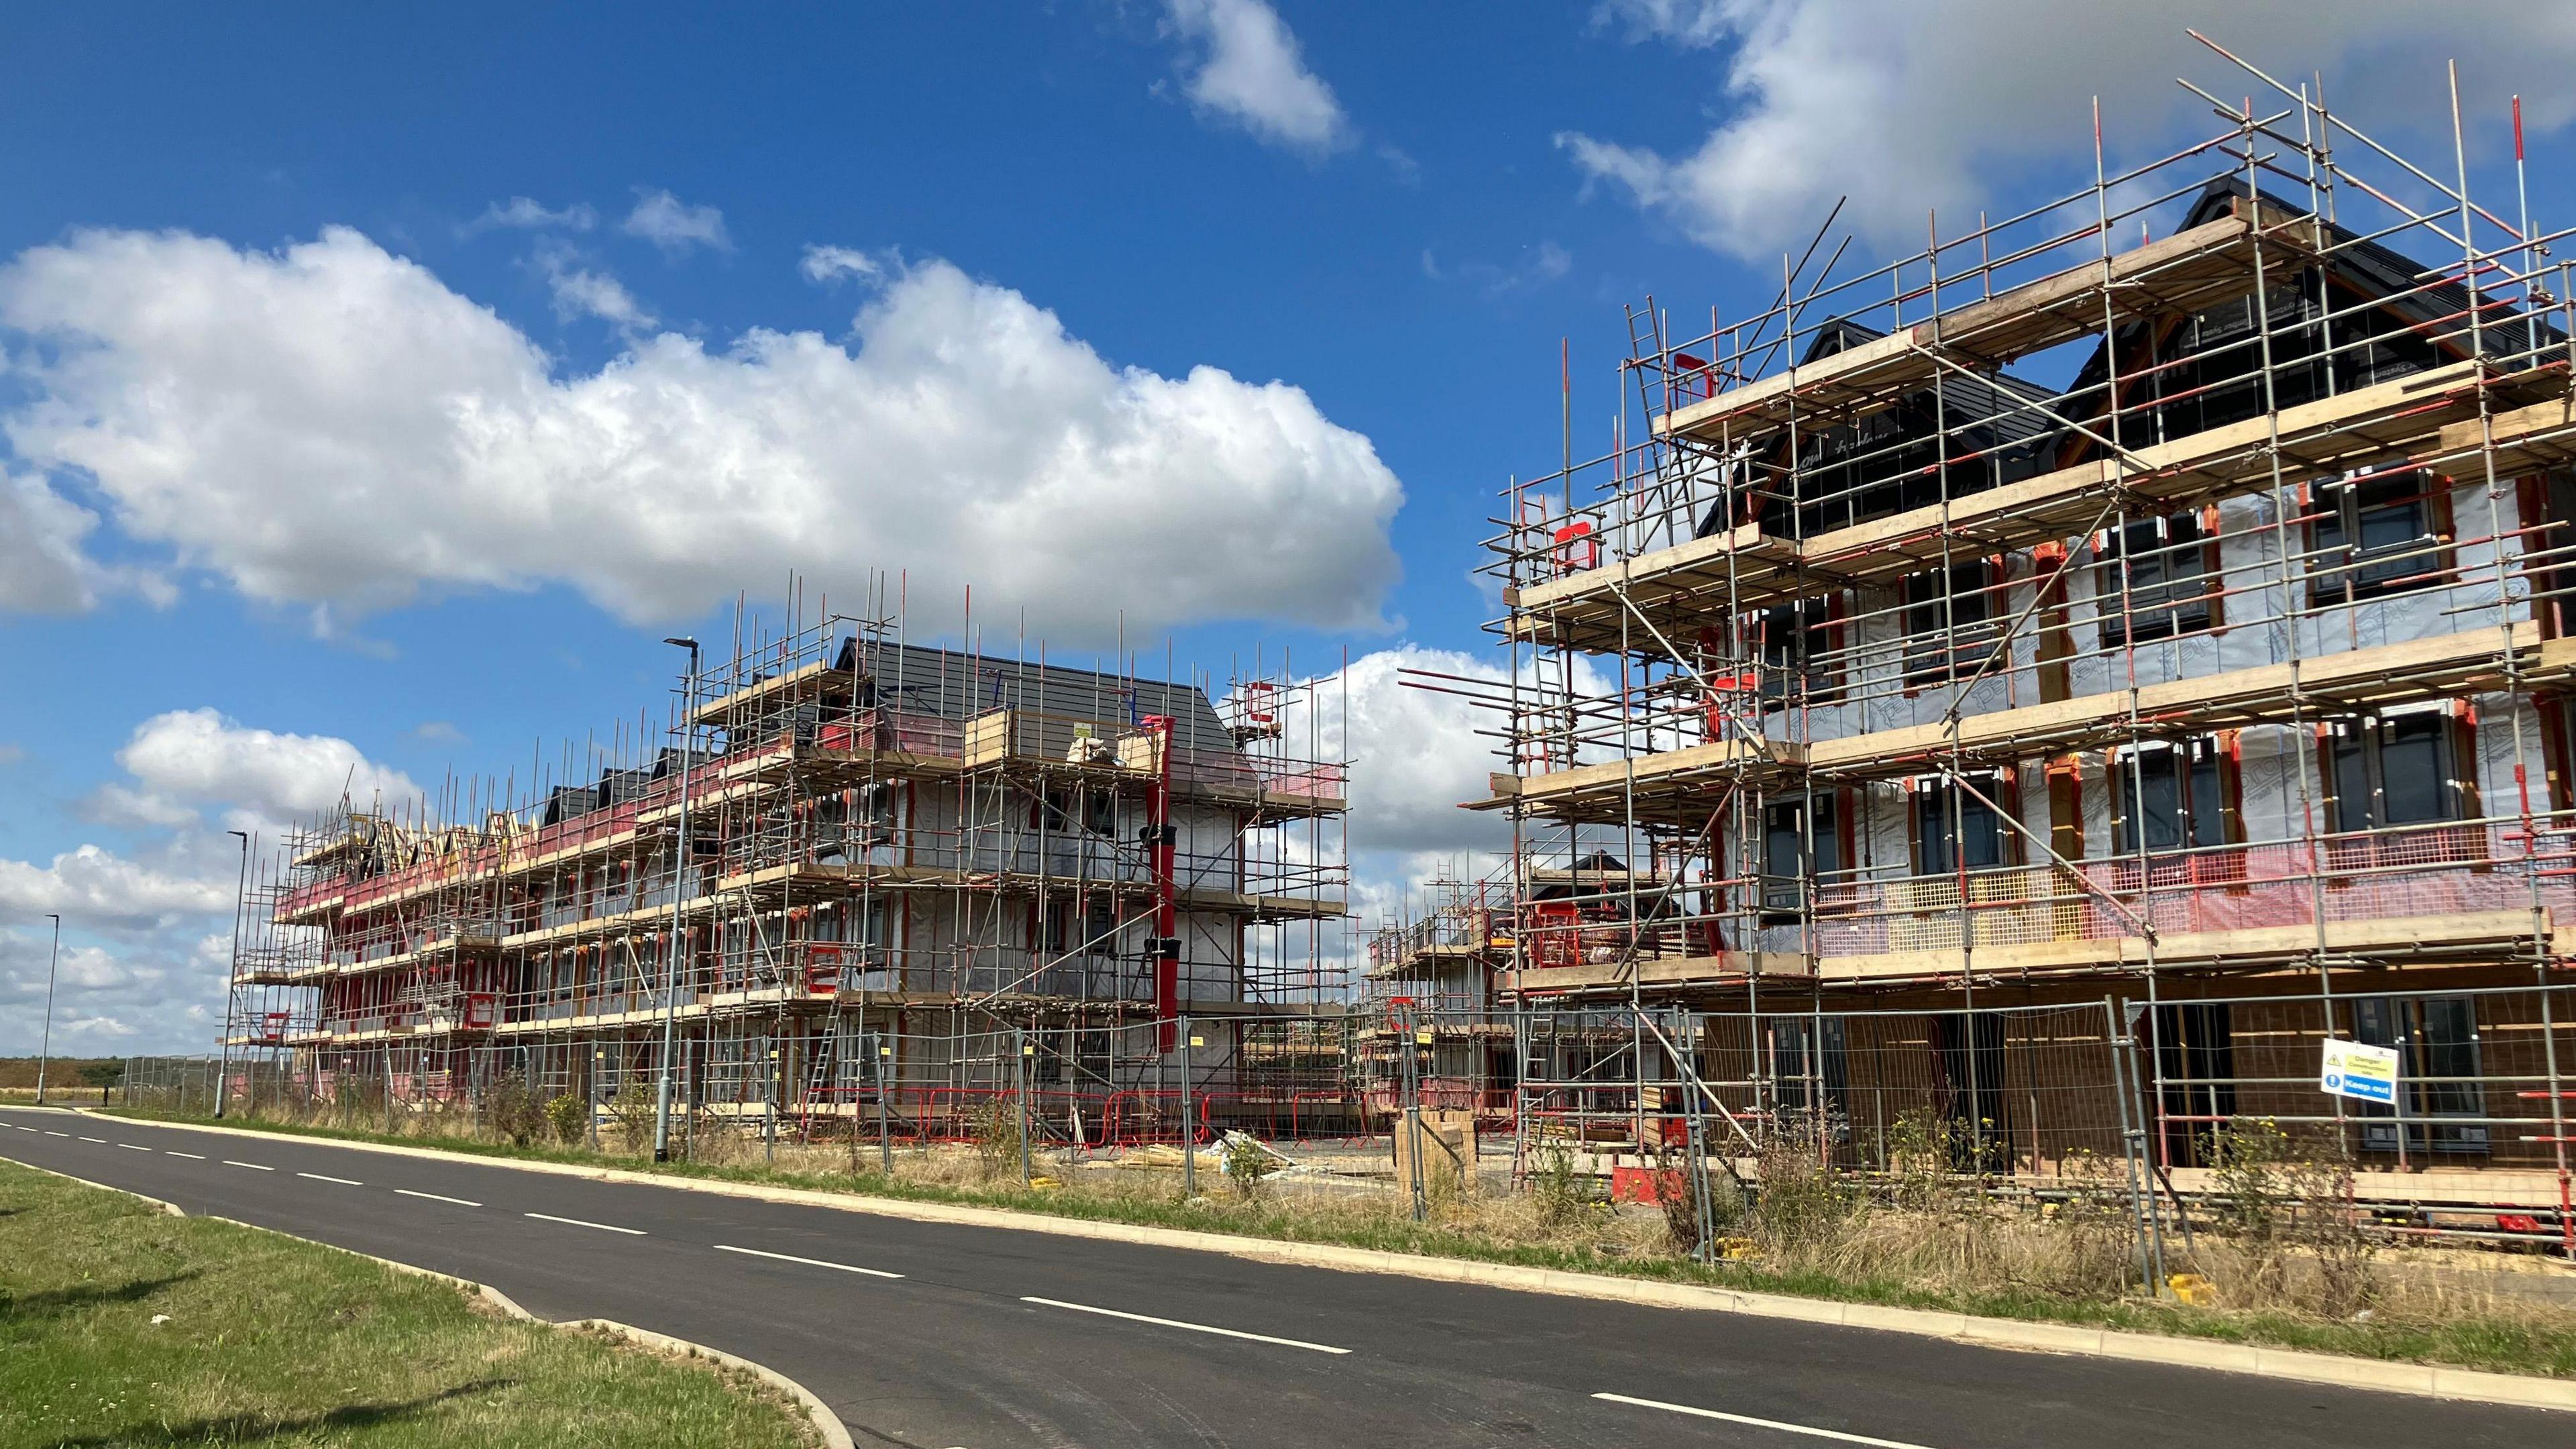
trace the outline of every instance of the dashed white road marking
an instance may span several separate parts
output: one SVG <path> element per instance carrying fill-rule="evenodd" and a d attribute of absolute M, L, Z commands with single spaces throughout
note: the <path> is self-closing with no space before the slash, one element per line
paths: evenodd
<path fill-rule="evenodd" d="M 1033 1296 L 1023 1296 L 1020 1301 L 1139 1322 L 1338 1355 L 1351 1353 L 1349 1349 L 1299 1340 L 1188 1322 Z"/>
<path fill-rule="evenodd" d="M 341 1185 L 362 1186 L 363 1182 L 333 1176 L 302 1171 L 298 1171 L 295 1175 L 302 1178 L 329 1182 Z"/>
<path fill-rule="evenodd" d="M 108 1145 L 106 1139 L 101 1139 L 93 1137 L 82 1136 L 77 1140 L 102 1145 Z"/>
<path fill-rule="evenodd" d="M 201 1161 L 206 1159 L 201 1155 L 169 1149 L 163 1149 L 165 1155 Z"/>
<path fill-rule="evenodd" d="M 789 1262 L 887 1279 L 900 1279 L 906 1275 L 888 1271 L 735 1246 L 719 1244 L 714 1246 L 716 1250 Z"/>
<path fill-rule="evenodd" d="M 397 1194 L 438 1201 L 470 1207 L 482 1207 L 482 1203 L 435 1193 L 403 1189 L 393 1189 Z"/>
<path fill-rule="evenodd" d="M 264 1165 L 234 1160 L 225 1159 L 223 1164 L 255 1170 L 268 1171 L 275 1171 L 272 1167 Z"/>
<path fill-rule="evenodd" d="M 132 1150 L 146 1152 L 150 1152 L 154 1149 L 134 1144 L 117 1143 L 117 1146 L 126 1150 Z"/>
<path fill-rule="evenodd" d="M 648 1235 L 645 1230 L 636 1229 L 540 1213 L 529 1212 L 522 1215 L 531 1218 L 636 1236 Z"/>
<path fill-rule="evenodd" d="M 1929 1449 L 1923 1445 L 1792 1423 L 1601 1391 L 1590 1396 L 1596 1399 L 1795 1434 L 1885 1449 Z"/>
<path fill-rule="evenodd" d="M 68 1138 L 70 1134 L 57 1131 L 45 1130 L 43 1134 L 60 1138 Z"/>

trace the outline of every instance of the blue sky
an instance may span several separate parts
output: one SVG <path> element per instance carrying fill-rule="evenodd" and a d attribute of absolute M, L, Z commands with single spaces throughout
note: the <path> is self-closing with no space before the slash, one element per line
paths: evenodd
<path fill-rule="evenodd" d="M 671 679 L 666 632 L 720 636 L 736 590 L 774 599 L 789 564 L 847 590 L 872 567 L 912 570 L 927 597 L 973 581 L 993 640 L 1019 604 L 1059 651 L 1098 647 L 1124 610 L 1132 639 L 1222 672 L 1256 646 L 1322 669 L 1352 655 L 1360 869 L 1370 901 L 1481 837 L 1450 808 L 1486 764 L 1441 704 L 1392 689 L 1393 664 L 1435 650 L 1489 657 L 1471 570 L 1496 487 L 1558 454 L 1557 339 L 1571 339 L 1579 452 L 1607 442 L 1624 302 L 1746 311 L 1765 302 L 1781 246 L 1848 192 L 1860 251 L 1917 245 L 1924 206 L 2012 205 L 2083 178 L 2090 95 L 2133 155 L 2169 141 L 2186 115 L 2172 76 L 2221 70 L 2182 33 L 2208 7 L 2160 2 L 2074 22 L 2025 0 L 1967 0 L 1945 15 L 1864 0 L 1736 0 L 1390 7 L 1236 0 L 1063 0 L 1051 5 L 202 9 L 101 5 L 0 16 L 20 72 L 0 98 L 0 462 L 0 1036 L 0 1052 L 31 1046 L 49 911 L 66 915 L 74 1048 L 201 1047 L 231 876 L 226 824 L 272 823 L 348 777 L 417 783 L 503 770 L 658 702 Z M 2447 52 L 2470 72 L 2481 161 L 2497 161 L 2503 90 L 2541 91 L 2576 49 L 2563 19 L 2502 24 L 2511 6 L 2384 4 L 2320 21 L 2297 6 L 2228 7 L 2218 32 L 2350 99 L 2402 78 L 2385 125 L 2421 130 Z M 2535 203 L 2564 195 L 2564 167 L 2540 166 Z M 2545 142 L 2568 120 L 2556 98 L 2533 110 Z M 2014 36 L 2018 74 L 1976 34 Z"/>

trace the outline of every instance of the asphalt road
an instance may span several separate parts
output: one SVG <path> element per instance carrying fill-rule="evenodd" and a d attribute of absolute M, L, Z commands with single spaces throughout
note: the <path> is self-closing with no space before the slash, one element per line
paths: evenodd
<path fill-rule="evenodd" d="M 252 1223 L 491 1284 L 545 1318 L 605 1317 L 729 1350 L 795 1377 L 833 1407 L 860 1444 L 923 1446 L 1617 1446 L 1705 1444 L 1777 1449 L 1836 1442 L 1907 1449 L 2273 1446 L 2550 1446 L 2576 1443 L 2576 1415 L 2451 1403 L 2205 1371 L 1991 1349 L 1903 1335 L 1273 1264 L 1222 1255 L 879 1216 L 361 1151 L 307 1139 L 249 1137 L 0 1107 L 0 1155 Z"/>

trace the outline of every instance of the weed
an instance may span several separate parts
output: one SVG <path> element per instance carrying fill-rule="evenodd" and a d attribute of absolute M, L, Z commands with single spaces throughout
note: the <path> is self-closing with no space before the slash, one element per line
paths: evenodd
<path fill-rule="evenodd" d="M 1241 1133 L 1228 1133 L 1220 1152 L 1224 1174 L 1242 1199 L 1250 1201 L 1258 1197 L 1263 1179 L 1284 1165 L 1279 1157 L 1256 1140 Z"/>
<path fill-rule="evenodd" d="M 583 1097 L 564 1092 L 545 1103 L 545 1117 L 556 1141 L 569 1144 L 582 1140 L 590 1123 L 591 1111 L 589 1104 Z"/>
<path fill-rule="evenodd" d="M 1008 1098 L 997 1096 L 985 1100 L 975 1111 L 971 1119 L 970 1130 L 984 1181 L 990 1182 L 1006 1175 L 1016 1176 L 1021 1162 L 1022 1132 L 1018 1103 Z"/>

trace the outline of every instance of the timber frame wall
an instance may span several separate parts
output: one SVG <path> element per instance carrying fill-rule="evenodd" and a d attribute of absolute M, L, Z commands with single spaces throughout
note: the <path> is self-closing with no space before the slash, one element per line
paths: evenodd
<path fill-rule="evenodd" d="M 2567 692 L 2576 685 L 2576 439 L 2568 271 L 2514 199 L 2474 199 L 2467 165 L 2409 163 L 2311 96 L 2244 67 L 2269 103 L 2218 104 L 2219 135 L 2124 172 L 2095 151 L 2095 185 L 2017 216 L 1944 234 L 1915 254 L 1851 276 L 1838 246 L 1784 259 L 1772 304 L 1745 318 L 1681 325 L 1652 299 L 1630 311 L 1620 422 L 1608 453 L 1563 468 L 1507 489 L 1488 568 L 1502 588 L 1503 682 L 1416 675 L 1416 685 L 1475 696 L 1508 718 L 1507 766 L 1478 803 L 1514 821 L 1520 920 L 1498 987 L 1517 1011 L 1933 1011 L 2272 994 L 2323 1006 L 2309 1037 L 2385 1032 L 2354 1004 L 2375 991 L 2566 985 L 2576 930 L 2576 835 Z M 2567 1173 L 2570 1104 L 2552 1022 L 2479 1021 L 2547 1047 L 2548 1131 L 2493 1147 L 2495 1160 Z M 1541 910 L 1539 880 L 1572 864 L 1597 869 L 1599 888 Z"/>
<path fill-rule="evenodd" d="M 337 1084 L 382 1082 L 406 1100 L 472 1099 L 500 1073 L 604 1104 L 656 1072 L 667 1006 L 687 1101 L 705 1115 L 815 1123 L 892 1107 L 909 1135 L 952 1131 L 985 1094 L 1014 1083 L 1061 1092 L 1102 1131 L 1100 1102 L 1179 1081 L 1203 1094 L 1239 1090 L 1322 1010 L 1341 1010 L 1345 766 L 1291 752 L 1288 734 L 1313 735 L 1320 684 L 1288 676 L 1235 682 L 1213 705 L 1204 687 L 901 643 L 900 619 L 827 616 L 688 679 L 664 745 L 639 724 L 613 752 L 627 762 L 513 799 L 509 788 L 469 787 L 405 810 L 340 808 L 260 864 L 227 1020 L 228 1048 L 327 1097 Z"/>

